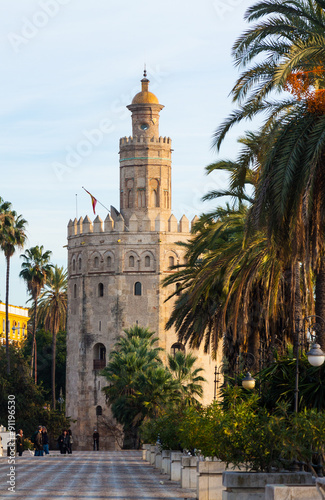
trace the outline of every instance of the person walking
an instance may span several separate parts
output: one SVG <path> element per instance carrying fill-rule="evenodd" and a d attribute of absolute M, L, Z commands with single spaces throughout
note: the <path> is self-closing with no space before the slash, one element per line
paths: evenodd
<path fill-rule="evenodd" d="M 16 437 L 17 447 L 17 451 L 19 456 L 22 456 L 22 454 L 24 450 L 24 440 L 23 433 L 22 429 L 19 429 L 19 431 Z"/>
<path fill-rule="evenodd" d="M 43 425 L 42 430 L 43 446 L 43 450 L 45 454 L 45 455 L 49 454 L 49 440 L 46 427 L 44 426 Z"/>
<path fill-rule="evenodd" d="M 95 429 L 93 435 L 93 450 L 96 451 L 96 450 L 99 451 L 99 434 L 97 430 L 98 429 Z"/>
<path fill-rule="evenodd" d="M 66 429 L 65 428 L 60 436 L 59 435 L 58 442 L 61 455 L 62 454 L 66 454 L 69 449 L 70 443 L 69 435 Z"/>
<path fill-rule="evenodd" d="M 35 456 L 43 456 L 43 441 L 42 426 L 38 426 L 38 431 L 35 437 L 34 445 L 35 449 Z"/>

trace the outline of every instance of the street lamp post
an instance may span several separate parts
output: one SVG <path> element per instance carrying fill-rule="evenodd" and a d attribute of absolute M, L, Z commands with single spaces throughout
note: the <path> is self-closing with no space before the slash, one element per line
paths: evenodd
<path fill-rule="evenodd" d="M 224 365 L 225 364 L 218 365 L 220 366 L 215 365 L 214 376 L 214 402 L 217 398 L 219 387 L 220 378 L 218 377 L 223 373 Z"/>
<path fill-rule="evenodd" d="M 62 386 L 60 389 L 60 393 L 58 401 L 60 408 L 60 413 L 62 413 L 62 406 L 64 402 L 64 400 L 62 390 Z"/>
<path fill-rule="evenodd" d="M 297 332 L 296 337 L 297 341 L 296 350 L 296 366 L 294 400 L 294 407 L 295 413 L 298 413 L 299 401 L 299 351 L 304 347 L 304 343 L 306 323 L 311 320 L 315 321 L 309 328 L 309 334 L 311 338 L 312 344 L 311 348 L 307 354 L 308 362 L 313 366 L 320 366 L 324 363 L 325 359 L 325 353 L 321 350 L 320 345 L 316 342 L 317 338 L 317 331 L 322 327 L 317 321 L 321 320 L 324 329 L 325 323 L 324 319 L 318 316 L 314 315 L 312 316 L 304 317 L 302 321 L 302 327 L 300 330 L 300 320 L 297 321 Z M 310 330 L 316 331 L 314 335 L 310 331 Z"/>

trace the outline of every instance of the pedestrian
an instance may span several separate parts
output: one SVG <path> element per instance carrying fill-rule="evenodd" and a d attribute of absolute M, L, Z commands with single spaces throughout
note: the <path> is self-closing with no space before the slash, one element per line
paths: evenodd
<path fill-rule="evenodd" d="M 65 428 L 60 436 L 59 435 L 58 442 L 61 455 L 62 454 L 66 454 L 69 449 L 70 443 L 69 435 L 66 429 Z"/>
<path fill-rule="evenodd" d="M 38 426 L 38 431 L 35 437 L 34 445 L 35 449 L 35 456 L 43 456 L 43 442 L 42 425 Z"/>
<path fill-rule="evenodd" d="M 22 429 L 19 429 L 19 431 L 17 435 L 17 451 L 19 456 L 22 456 L 22 454 L 24 450 L 24 440 L 23 433 Z"/>
<path fill-rule="evenodd" d="M 69 440 L 69 444 L 68 453 L 71 454 L 72 454 L 72 446 L 73 442 L 72 433 L 71 429 L 68 430 Z"/>
<path fill-rule="evenodd" d="M 46 427 L 44 425 L 42 428 L 43 446 L 43 450 L 45 454 L 45 455 L 49 454 L 49 440 Z"/>
<path fill-rule="evenodd" d="M 98 429 L 95 429 L 93 435 L 93 448 L 95 452 L 97 448 L 97 451 L 99 451 L 99 434 L 97 430 Z"/>

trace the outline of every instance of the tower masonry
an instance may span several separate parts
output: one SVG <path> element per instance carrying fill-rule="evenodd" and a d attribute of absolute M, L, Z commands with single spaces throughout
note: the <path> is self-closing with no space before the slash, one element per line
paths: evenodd
<path fill-rule="evenodd" d="M 72 425 L 75 449 L 86 450 L 91 448 L 93 430 L 98 427 L 100 435 L 100 445 L 102 449 L 114 449 L 118 447 L 112 431 L 114 423 L 102 389 L 107 384 L 106 379 L 98 374 L 106 365 L 111 351 L 118 337 L 125 329 L 137 324 L 155 332 L 163 349 L 162 358 L 166 362 L 167 354 L 182 350 L 188 352 L 188 348 L 179 343 L 174 330 L 164 330 L 172 311 L 174 300 L 165 301 L 172 291 L 172 287 L 162 288 L 162 280 L 172 272 L 171 266 L 184 263 L 184 250 L 175 242 L 187 242 L 191 237 L 191 225 L 197 221 L 196 216 L 190 223 L 185 215 L 178 221 L 171 211 L 171 139 L 159 136 L 159 113 L 163 108 L 154 94 L 149 91 L 149 81 L 145 74 L 141 82 L 142 88 L 128 107 L 132 115 L 132 136 L 120 138 L 120 212 L 113 209 L 103 222 L 99 215 L 92 222 L 88 216 L 68 223 L 68 314 L 66 414 L 76 421 Z M 204 376 L 208 381 L 205 385 L 203 403 L 211 403 L 214 391 L 213 382 L 215 362 L 201 349 L 193 352 L 198 358 L 197 366 L 204 368 Z"/>

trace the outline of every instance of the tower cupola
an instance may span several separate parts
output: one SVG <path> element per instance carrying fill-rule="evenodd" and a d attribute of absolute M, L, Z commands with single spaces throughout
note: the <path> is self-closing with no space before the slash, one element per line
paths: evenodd
<path fill-rule="evenodd" d="M 147 79 L 146 70 L 144 72 L 144 77 L 141 81 L 141 92 L 137 93 L 134 97 L 131 104 L 127 107 L 132 113 L 132 133 L 133 137 L 139 137 L 141 136 L 149 138 L 159 138 L 159 114 L 164 106 L 160 104 L 158 99 L 153 93 L 149 91 L 149 84 L 151 82 Z"/>

